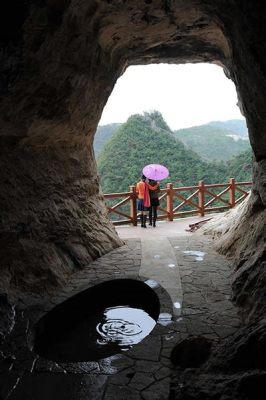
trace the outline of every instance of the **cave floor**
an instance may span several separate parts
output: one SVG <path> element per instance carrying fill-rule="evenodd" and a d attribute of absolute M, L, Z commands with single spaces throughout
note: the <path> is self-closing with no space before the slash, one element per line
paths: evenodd
<path fill-rule="evenodd" d="M 2 346 L 1 358 L 0 399 L 17 400 L 27 399 L 36 400 L 83 400 L 87 399 L 120 400 L 130 399 L 159 400 L 167 399 L 170 393 L 171 377 L 174 367 L 170 359 L 172 349 L 183 340 L 192 336 L 203 336 L 211 340 L 214 348 L 224 339 L 233 334 L 241 325 L 241 319 L 237 309 L 231 301 L 231 292 L 230 283 L 231 269 L 229 261 L 212 248 L 212 238 L 195 233 L 181 232 L 174 231 L 167 237 L 167 225 L 159 224 L 157 228 L 132 228 L 141 231 L 139 237 L 129 238 L 125 228 L 118 228 L 119 235 L 125 238 L 125 245 L 111 252 L 91 263 L 84 269 L 72 275 L 66 288 L 55 294 L 53 298 L 41 296 L 30 301 L 21 301 L 21 306 L 16 308 L 16 321 Z M 139 344 L 125 352 L 93 362 L 57 363 L 43 359 L 30 351 L 29 346 L 32 326 L 43 314 L 66 299 L 89 287 L 104 281 L 118 278 L 129 278 L 158 283 L 154 289 L 159 298 L 161 307 L 159 319 L 153 331 Z M 159 235 L 160 230 L 166 233 Z"/>

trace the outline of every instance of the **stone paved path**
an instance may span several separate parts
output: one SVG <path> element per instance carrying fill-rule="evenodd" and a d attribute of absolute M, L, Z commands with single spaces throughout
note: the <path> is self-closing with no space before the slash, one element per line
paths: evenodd
<path fill-rule="evenodd" d="M 183 295 L 182 290 L 179 270 L 175 252 L 168 238 L 163 237 L 155 238 L 150 237 L 141 239 L 141 250 L 142 248 L 140 275 L 147 279 L 151 279 L 157 282 L 160 286 L 166 290 L 172 301 L 174 315 L 180 315 L 181 307 L 183 299 Z"/>
<path fill-rule="evenodd" d="M 1 380 L 6 384 L 0 390 L 1 398 L 12 400 L 22 399 L 45 400 L 88 400 L 163 400 L 168 398 L 173 368 L 170 359 L 171 351 L 177 343 L 193 335 L 203 335 L 218 344 L 221 339 L 229 336 L 238 329 L 241 323 L 237 308 L 231 303 L 230 276 L 230 266 L 227 260 L 212 249 L 210 237 L 187 233 L 169 236 L 151 236 L 153 231 L 147 228 L 146 237 L 126 239 L 126 244 L 95 261 L 74 275 L 65 290 L 57 293 L 51 300 L 42 299 L 34 300 L 29 313 L 21 309 L 21 324 L 13 328 L 13 339 L 20 341 L 19 350 L 15 351 L 8 370 L 3 372 Z M 40 316 L 60 302 L 89 287 L 106 280 L 125 278 L 130 278 L 157 282 L 154 289 L 160 299 L 161 313 L 157 324 L 151 334 L 140 343 L 128 351 L 96 362 L 58 363 L 45 360 L 30 351 L 21 331 L 29 332 L 33 324 Z"/>

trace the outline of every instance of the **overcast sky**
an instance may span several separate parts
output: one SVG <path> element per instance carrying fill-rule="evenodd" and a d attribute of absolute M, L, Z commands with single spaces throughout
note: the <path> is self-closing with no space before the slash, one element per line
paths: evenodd
<path fill-rule="evenodd" d="M 129 67 L 118 80 L 110 97 L 104 109 L 99 125 L 103 125 L 116 122 L 125 122 L 130 115 L 156 110 L 161 112 L 166 122 L 172 130 L 204 124 L 216 120 L 223 121 L 231 119 L 243 119 L 238 107 L 235 86 L 225 75 L 222 68 L 212 64 L 188 64 L 184 65 L 152 64 L 153 65 Z"/>

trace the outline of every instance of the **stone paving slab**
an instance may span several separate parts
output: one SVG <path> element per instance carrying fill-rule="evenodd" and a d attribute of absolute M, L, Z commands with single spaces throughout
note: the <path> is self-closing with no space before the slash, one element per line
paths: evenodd
<path fill-rule="evenodd" d="M 93 362 L 65 363 L 57 363 L 43 359 L 28 349 L 31 329 L 40 316 L 69 297 L 102 281 L 121 278 L 146 279 L 161 279 L 153 269 L 155 264 L 143 265 L 141 255 L 146 245 L 142 239 L 125 239 L 125 245 L 94 261 L 83 270 L 74 274 L 65 289 L 57 292 L 53 298 L 33 299 L 28 304 L 25 300 L 17 310 L 17 322 L 3 344 L 0 353 L 0 398 L 15 400 L 19 399 L 62 400 L 68 399 L 79 400 L 91 399 L 108 400 L 142 399 L 146 400 L 167 399 L 169 394 L 172 370 L 174 370 L 170 357 L 173 348 L 184 339 L 196 335 L 202 335 L 213 341 L 214 345 L 218 345 L 221 340 L 233 334 L 241 324 L 237 308 L 231 303 L 230 272 L 230 265 L 226 259 L 213 250 L 211 238 L 194 234 L 183 235 L 164 237 L 164 241 L 155 238 L 151 249 L 166 252 L 167 257 L 174 258 L 177 264 L 175 280 L 177 286 L 175 295 L 182 298 L 179 316 L 175 314 L 173 304 L 173 286 L 169 285 L 170 276 L 165 280 L 169 283 L 163 287 L 163 283 L 154 289 L 159 298 L 164 315 L 160 317 L 155 329 L 140 343 L 124 353 Z M 189 252 L 204 252 L 201 260 Z M 57 387 L 55 391 L 42 389 L 46 386 Z M 42 395 L 37 397 L 41 389 Z M 6 385 L 1 385 L 4 379 Z"/>
<path fill-rule="evenodd" d="M 166 290 L 172 301 L 173 307 L 173 312 L 176 316 L 180 315 L 180 309 L 182 304 L 183 296 L 180 277 L 179 270 L 175 253 L 168 239 L 164 237 L 160 237 L 155 240 L 153 238 L 145 239 L 147 238 L 141 240 L 142 251 L 142 255 L 140 271 L 140 276 L 153 280 Z"/>

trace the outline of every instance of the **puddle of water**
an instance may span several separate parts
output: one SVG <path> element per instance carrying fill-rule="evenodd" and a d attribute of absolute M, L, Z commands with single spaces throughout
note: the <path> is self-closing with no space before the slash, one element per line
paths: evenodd
<path fill-rule="evenodd" d="M 159 299 L 155 292 L 144 282 L 127 279 L 117 279 L 112 281 L 105 282 L 88 289 L 67 300 L 56 307 L 39 320 L 35 327 L 34 351 L 44 358 L 58 362 L 70 361 L 74 362 L 87 361 L 93 361 L 112 356 L 127 350 L 143 340 L 154 328 L 159 315 Z"/>
<path fill-rule="evenodd" d="M 164 326 L 167 326 L 172 323 L 172 315 L 169 313 L 160 313 L 158 320 L 158 323 Z"/>
<path fill-rule="evenodd" d="M 188 255 L 195 256 L 195 260 L 198 261 L 203 261 L 205 253 L 206 252 L 196 251 L 183 251 L 183 253 Z"/>
<path fill-rule="evenodd" d="M 155 255 L 154 256 L 155 259 L 159 259 L 161 256 L 157 254 Z"/>
<path fill-rule="evenodd" d="M 178 302 L 174 302 L 174 307 L 177 309 L 181 309 L 181 303 L 177 301 Z"/>
<path fill-rule="evenodd" d="M 150 287 L 154 289 L 154 288 L 158 288 L 159 286 L 158 282 L 154 280 L 150 279 L 149 279 L 144 282 L 144 283 L 148 285 Z"/>
<path fill-rule="evenodd" d="M 107 345 L 110 343 L 116 343 L 124 351 L 129 349 L 133 345 L 138 343 L 148 335 L 154 327 L 157 322 L 152 318 L 143 310 L 127 307 L 108 308 L 103 312 L 104 316 L 103 321 L 99 323 L 96 327 L 97 332 L 100 334 L 101 338 L 96 340 L 99 345 Z"/>
<path fill-rule="evenodd" d="M 167 267 L 171 268 L 175 268 L 177 266 L 175 264 L 171 263 L 167 265 L 169 266 Z"/>

